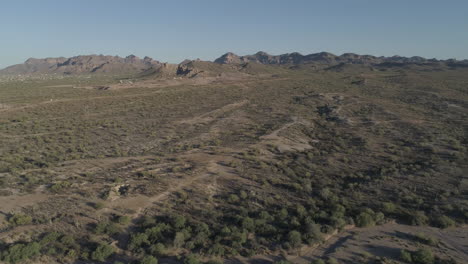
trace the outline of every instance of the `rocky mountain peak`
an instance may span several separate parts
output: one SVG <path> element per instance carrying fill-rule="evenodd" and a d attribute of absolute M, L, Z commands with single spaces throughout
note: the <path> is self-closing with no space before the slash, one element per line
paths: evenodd
<path fill-rule="evenodd" d="M 269 56 L 271 55 L 263 51 L 259 51 L 254 55 L 259 56 Z"/>
<path fill-rule="evenodd" d="M 441 63 L 439 62 L 452 63 L 449 60 L 443 61 L 432 59 L 426 59 L 418 56 L 408 57 L 397 56 L 387 57 L 379 57 L 368 55 L 361 55 L 353 53 L 345 53 L 339 56 L 328 52 L 321 52 L 307 55 L 303 55 L 297 52 L 290 53 L 279 55 L 271 55 L 262 51 L 260 51 L 252 55 L 238 56 L 231 53 L 227 53 L 214 61 L 215 63 L 224 64 L 239 64 L 251 62 L 263 64 L 276 65 L 293 64 L 291 65 L 311 63 L 335 65 L 340 63 L 353 64 L 360 64 L 373 65 L 385 63 L 390 64 L 397 64 L 414 63 L 418 64 L 431 63 Z M 463 64 L 463 61 L 457 61 L 456 64 Z"/>
<path fill-rule="evenodd" d="M 55 73 L 64 74 L 78 74 L 101 73 L 107 73 L 111 74 L 122 73 L 138 73 L 161 63 L 148 57 L 141 59 L 134 55 L 130 55 L 124 58 L 117 56 L 95 55 L 80 55 L 75 57 L 65 58 L 61 57 L 57 58 L 49 58 L 41 59 L 31 58 L 25 61 L 25 63 L 11 66 L 0 71 L 3 74 L 51 74 Z"/>
<path fill-rule="evenodd" d="M 227 52 L 219 58 L 214 61 L 215 63 L 224 64 L 237 64 L 241 63 L 240 57 L 237 55 L 231 52 Z"/>

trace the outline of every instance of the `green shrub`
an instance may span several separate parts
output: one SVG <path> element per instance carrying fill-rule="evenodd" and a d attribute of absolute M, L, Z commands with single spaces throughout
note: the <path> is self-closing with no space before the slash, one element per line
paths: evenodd
<path fill-rule="evenodd" d="M 390 202 L 386 202 L 382 204 L 382 210 L 386 213 L 391 213 L 395 212 L 396 208 L 395 204 L 394 204 Z"/>
<path fill-rule="evenodd" d="M 134 251 L 138 249 L 144 245 L 149 243 L 148 237 L 149 236 L 143 233 L 138 233 L 136 234 L 132 234 L 128 247 L 130 250 L 134 250 Z"/>
<path fill-rule="evenodd" d="M 315 260 L 314 260 L 310 263 L 313 264 L 325 264 L 325 261 L 321 259 L 317 259 Z"/>
<path fill-rule="evenodd" d="M 275 261 L 274 264 L 291 264 L 289 261 L 285 260 L 278 260 L 280 261 Z"/>
<path fill-rule="evenodd" d="M 288 241 L 293 248 L 296 248 L 300 246 L 302 242 L 301 235 L 298 231 L 293 230 L 288 233 Z"/>
<path fill-rule="evenodd" d="M 421 264 L 433 264 L 435 259 L 433 254 L 429 249 L 425 248 L 421 248 L 414 252 L 411 257 L 414 263 Z"/>
<path fill-rule="evenodd" d="M 253 219 L 249 217 L 245 217 L 242 221 L 242 227 L 247 230 L 251 232 L 255 230 L 255 223 Z"/>
<path fill-rule="evenodd" d="M 13 214 L 8 220 L 8 221 L 12 226 L 27 225 L 32 223 L 32 217 L 27 215 L 21 214 Z"/>
<path fill-rule="evenodd" d="M 199 264 L 201 263 L 199 259 L 194 255 L 192 254 L 190 254 L 186 256 L 183 262 L 185 264 Z"/>
<path fill-rule="evenodd" d="M 186 218 L 183 216 L 178 215 L 174 217 L 173 221 L 173 225 L 176 230 L 182 230 L 185 226 L 186 222 Z"/>
<path fill-rule="evenodd" d="M 100 261 L 102 262 L 104 261 L 115 252 L 114 246 L 113 248 L 112 246 L 105 244 L 99 244 L 96 249 L 92 252 L 91 256 L 92 260 Z"/>
<path fill-rule="evenodd" d="M 150 254 L 157 256 L 160 256 L 165 254 L 166 248 L 163 243 L 157 243 L 152 245 L 151 245 L 149 249 Z"/>
<path fill-rule="evenodd" d="M 58 193 L 63 191 L 68 188 L 71 187 L 71 183 L 67 181 L 61 181 L 53 184 L 49 187 L 50 191 L 55 192 L 53 193 Z"/>
<path fill-rule="evenodd" d="M 177 232 L 174 238 L 173 243 L 173 244 L 175 248 L 180 248 L 182 247 L 184 243 L 186 238 L 185 239 L 185 234 L 182 232 Z"/>
<path fill-rule="evenodd" d="M 92 207 L 97 210 L 99 210 L 103 208 L 104 208 L 105 204 L 104 206 L 104 203 L 100 202 L 96 202 L 92 204 Z"/>
<path fill-rule="evenodd" d="M 223 264 L 223 261 L 217 260 L 212 260 L 214 259 L 210 260 L 204 263 L 207 264 Z"/>
<path fill-rule="evenodd" d="M 33 243 L 23 244 L 19 243 L 11 246 L 4 252 L 1 253 L 1 258 L 4 262 L 13 264 L 25 261 L 39 255 L 41 247 L 39 243 L 35 242 L 31 242 Z"/>
<path fill-rule="evenodd" d="M 373 217 L 370 213 L 366 212 L 363 212 L 359 214 L 356 219 L 356 225 L 359 227 L 368 227 L 376 225 Z"/>
<path fill-rule="evenodd" d="M 400 259 L 405 262 L 410 263 L 412 263 L 412 258 L 411 253 L 405 250 L 401 250 L 400 253 Z"/>
<path fill-rule="evenodd" d="M 240 198 L 244 200 L 248 198 L 248 194 L 244 191 L 242 189 L 239 194 Z"/>
<path fill-rule="evenodd" d="M 63 245 L 70 246 L 76 245 L 76 242 L 74 237 L 70 235 L 65 235 L 61 237 L 60 241 Z"/>
<path fill-rule="evenodd" d="M 20 262 L 31 258 L 38 255 L 40 250 L 40 246 L 39 244 L 34 242 L 35 243 L 25 244 L 15 244 L 8 248 L 6 252 L 2 254 L 2 258 L 7 262 L 14 263 Z"/>
<path fill-rule="evenodd" d="M 221 244 L 217 243 L 216 242 L 208 251 L 209 255 L 222 256 L 225 254 L 225 249 Z"/>
<path fill-rule="evenodd" d="M 381 212 L 379 212 L 375 214 L 374 219 L 376 223 L 380 225 L 380 224 L 384 224 L 385 220 L 385 215 Z"/>
<path fill-rule="evenodd" d="M 238 203 L 240 199 L 236 194 L 230 194 L 228 197 L 228 202 L 231 203 Z"/>
<path fill-rule="evenodd" d="M 448 217 L 444 215 L 437 217 L 433 220 L 433 224 L 438 227 L 441 228 L 447 228 L 455 225 L 455 221 Z"/>
<path fill-rule="evenodd" d="M 145 256 L 140 262 L 140 264 L 158 264 L 158 261 L 155 257 L 151 256 Z"/>
<path fill-rule="evenodd" d="M 310 243 L 319 242 L 323 240 L 323 236 L 321 232 L 321 226 L 318 224 L 312 223 L 308 223 L 306 226 L 306 235 L 308 243 Z"/>
<path fill-rule="evenodd" d="M 94 233 L 98 234 L 102 234 L 113 235 L 120 232 L 121 231 L 119 227 L 114 223 L 110 222 L 101 222 L 97 224 L 96 225 L 94 229 Z"/>
<path fill-rule="evenodd" d="M 423 233 L 417 233 L 415 236 L 416 240 L 422 243 L 433 246 L 436 246 L 439 242 L 436 238 L 429 236 Z"/>
<path fill-rule="evenodd" d="M 128 216 L 119 216 L 117 219 L 117 223 L 121 224 L 122 225 L 127 225 L 131 222 L 131 218 Z"/>
<path fill-rule="evenodd" d="M 41 240 L 38 242 L 42 245 L 45 245 L 49 243 L 57 241 L 58 239 L 61 235 L 59 232 L 50 232 L 43 236 Z"/>
<path fill-rule="evenodd" d="M 428 219 L 428 218 L 423 211 L 418 211 L 416 212 L 415 212 L 408 217 L 410 217 L 410 221 L 411 225 L 416 225 L 420 226 L 423 225 L 427 225 Z"/>

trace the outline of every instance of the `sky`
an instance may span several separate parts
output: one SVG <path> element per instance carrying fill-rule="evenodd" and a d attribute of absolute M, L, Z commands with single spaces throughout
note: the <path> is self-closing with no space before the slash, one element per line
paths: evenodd
<path fill-rule="evenodd" d="M 132 54 L 142 57 L 149 56 L 163 62 L 177 63 L 185 59 L 195 59 L 212 60 L 229 51 L 241 55 L 264 51 L 273 54 L 296 52 L 307 54 L 325 51 L 339 55 L 348 52 L 381 56 L 397 55 L 444 59 L 468 59 L 468 0 L 462 0 L 292 0 L 180 0 L 174 1 L 138 0 L 1 0 L 0 5 L 0 68 L 23 62 L 30 57 L 38 58 L 98 54 L 126 56 Z"/>

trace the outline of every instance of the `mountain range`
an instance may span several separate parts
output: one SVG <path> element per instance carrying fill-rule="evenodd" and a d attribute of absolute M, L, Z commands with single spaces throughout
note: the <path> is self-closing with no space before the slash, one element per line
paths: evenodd
<path fill-rule="evenodd" d="M 117 56 L 91 55 L 85 55 L 68 58 L 63 58 L 65 57 L 40 59 L 31 58 L 27 60 L 22 64 L 10 66 L 0 71 L 0 74 L 78 74 L 101 73 L 111 73 L 115 74 L 122 73 L 139 73 L 149 68 L 162 65 L 160 62 L 148 57 L 141 59 L 133 55 L 128 56 L 124 58 Z"/>
<path fill-rule="evenodd" d="M 22 64 L 10 66 L 0 71 L 0 75 L 47 74 L 91 74 L 95 73 L 116 74 L 141 74 L 146 75 L 151 73 L 162 76 L 171 76 L 175 74 L 179 75 L 183 73 L 187 74 L 187 67 L 192 69 L 191 72 L 193 73 L 194 64 L 204 64 L 201 66 L 213 69 L 221 65 L 241 65 L 249 63 L 254 63 L 268 65 L 289 65 L 312 64 L 330 65 L 351 64 L 395 66 L 407 64 L 434 65 L 444 64 L 448 66 L 453 66 L 468 67 L 468 60 L 461 61 L 452 59 L 446 60 L 428 59 L 416 56 L 412 57 L 403 57 L 399 56 L 385 57 L 379 57 L 368 55 L 360 55 L 352 53 L 346 53 L 339 56 L 327 52 L 323 52 L 305 55 L 296 52 L 279 55 L 272 55 L 261 51 L 251 55 L 240 56 L 230 52 L 223 55 L 212 62 L 207 61 L 203 62 L 199 60 L 192 61 L 186 60 L 179 64 L 162 63 L 149 57 L 140 58 L 133 55 L 128 56 L 124 58 L 117 56 L 91 55 L 84 55 L 67 58 L 62 57 L 39 59 L 31 58 L 27 60 Z M 202 70 L 195 71 L 199 74 Z"/>

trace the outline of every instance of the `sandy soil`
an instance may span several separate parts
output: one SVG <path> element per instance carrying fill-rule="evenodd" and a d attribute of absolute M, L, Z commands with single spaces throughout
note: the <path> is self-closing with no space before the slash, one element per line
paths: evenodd
<path fill-rule="evenodd" d="M 412 250 L 416 250 L 420 245 L 414 240 L 413 235 L 421 233 L 439 240 L 440 242 L 437 246 L 432 248 L 433 252 L 440 257 L 448 259 L 451 256 L 460 263 L 465 263 L 468 258 L 468 227 L 462 227 L 441 229 L 425 226 L 410 226 L 393 223 L 389 223 L 384 225 L 367 228 L 354 228 L 343 232 L 338 235 L 334 236 L 318 247 L 306 249 L 301 252 L 300 256 L 291 256 L 287 258 L 295 263 L 310 263 L 311 259 L 333 257 L 344 263 L 357 263 L 362 262 L 366 252 L 372 256 L 387 257 L 387 258 L 397 260 L 401 249 Z"/>

